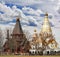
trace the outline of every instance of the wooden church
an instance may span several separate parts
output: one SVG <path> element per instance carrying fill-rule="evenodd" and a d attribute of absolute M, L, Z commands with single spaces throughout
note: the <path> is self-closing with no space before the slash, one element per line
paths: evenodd
<path fill-rule="evenodd" d="M 30 44 L 25 35 L 23 32 L 20 22 L 19 17 L 18 19 L 17 17 L 15 26 L 12 33 L 12 35 L 11 33 L 12 38 L 9 37 L 9 30 L 7 30 L 7 39 L 3 47 L 4 51 L 4 52 L 15 53 L 28 53 L 30 48 Z"/>

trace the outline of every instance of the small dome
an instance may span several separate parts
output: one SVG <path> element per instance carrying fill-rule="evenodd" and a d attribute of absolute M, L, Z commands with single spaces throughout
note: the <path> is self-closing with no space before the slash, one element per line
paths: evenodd
<path fill-rule="evenodd" d="M 33 37 L 37 37 L 37 33 L 35 28 L 34 32 Z"/>
<path fill-rule="evenodd" d="M 36 32 L 36 29 L 33 31 Z"/>
<path fill-rule="evenodd" d="M 48 13 L 46 13 L 45 16 L 48 16 Z"/>

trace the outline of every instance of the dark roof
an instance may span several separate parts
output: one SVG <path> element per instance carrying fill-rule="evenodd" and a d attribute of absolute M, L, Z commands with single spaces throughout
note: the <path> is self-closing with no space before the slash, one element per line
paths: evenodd
<path fill-rule="evenodd" d="M 15 26 L 13 30 L 13 33 L 11 34 L 23 34 L 22 28 L 20 22 L 19 18 L 17 18 Z"/>

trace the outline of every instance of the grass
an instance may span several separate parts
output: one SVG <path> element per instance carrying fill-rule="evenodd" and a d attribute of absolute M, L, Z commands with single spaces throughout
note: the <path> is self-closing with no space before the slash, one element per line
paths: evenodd
<path fill-rule="evenodd" d="M 60 57 L 60 56 L 46 56 L 48 55 L 44 56 L 26 56 L 14 55 L 7 55 L 3 56 L 0 56 L 1 57 Z"/>

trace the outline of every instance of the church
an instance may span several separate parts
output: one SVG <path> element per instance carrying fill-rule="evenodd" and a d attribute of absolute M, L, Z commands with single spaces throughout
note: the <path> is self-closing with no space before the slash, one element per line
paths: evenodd
<path fill-rule="evenodd" d="M 19 17 L 18 19 L 17 17 L 15 26 L 11 35 L 12 38 L 9 38 L 9 30 L 7 30 L 7 38 L 5 39 L 7 39 L 3 47 L 4 51 L 4 52 L 9 53 L 16 53 L 14 54 L 23 53 L 28 53 L 30 48 L 30 44 L 25 35 L 23 32 L 20 22 Z"/>
<path fill-rule="evenodd" d="M 47 50 L 49 54 L 50 51 L 54 51 L 57 47 L 58 44 L 57 43 L 53 35 L 52 31 L 49 20 L 48 19 L 48 14 L 46 12 L 44 20 L 40 33 L 37 33 L 36 28 L 34 31 L 33 38 L 31 42 L 30 43 L 31 46 L 30 53 L 35 54 L 41 54 L 46 53 Z"/>
<path fill-rule="evenodd" d="M 45 55 L 46 51 L 48 51 L 48 55 L 50 51 L 54 51 L 57 47 L 58 44 L 55 39 L 53 35 L 52 30 L 48 19 L 48 15 L 46 12 L 44 20 L 40 33 L 37 33 L 36 29 L 35 28 L 34 33 L 32 37 L 33 38 L 32 41 L 28 41 L 25 34 L 23 32 L 20 22 L 19 18 L 16 19 L 16 23 L 12 33 L 11 36 L 13 38 L 9 38 L 9 30 L 7 30 L 7 38 L 5 39 L 7 39 L 3 47 L 4 51 L 5 52 L 9 53 L 13 53 L 18 54 L 19 52 L 19 54 L 23 53 L 36 54 L 43 54 L 44 53 Z"/>

